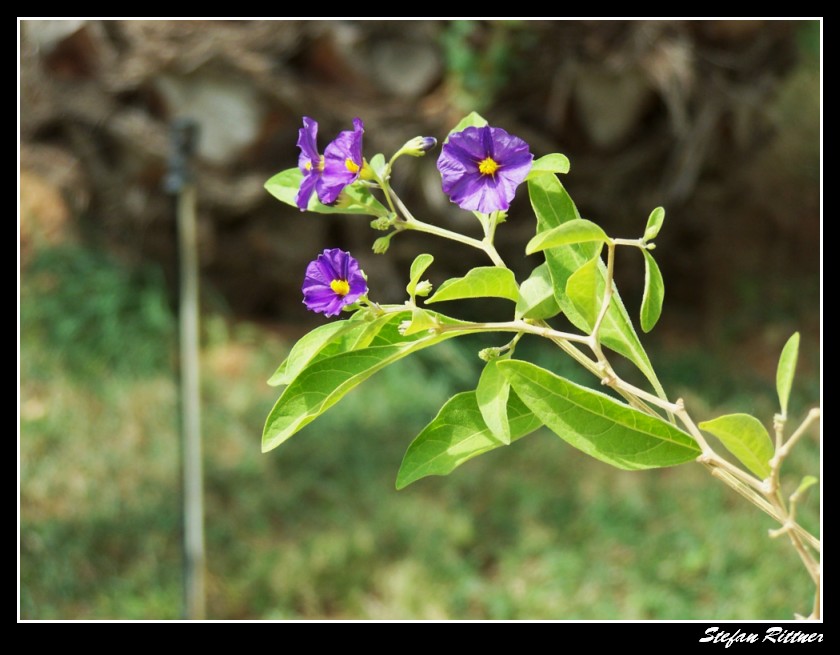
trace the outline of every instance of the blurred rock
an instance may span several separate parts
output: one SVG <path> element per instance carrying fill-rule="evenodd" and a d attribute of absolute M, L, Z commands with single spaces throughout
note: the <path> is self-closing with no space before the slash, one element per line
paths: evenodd
<path fill-rule="evenodd" d="M 384 91 L 408 98 L 418 97 L 428 90 L 441 76 L 442 66 L 437 47 L 427 42 L 417 42 L 406 40 L 387 40 L 373 44 L 370 64 L 376 81 Z"/>
<path fill-rule="evenodd" d="M 195 119 L 200 126 L 198 150 L 199 155 L 217 164 L 235 159 L 247 147 L 252 145 L 260 130 L 263 114 L 263 109 L 253 85 L 244 80 L 212 74 L 198 73 L 190 77 L 162 76 L 155 81 L 155 85 L 162 95 L 170 117 L 189 117 Z"/>

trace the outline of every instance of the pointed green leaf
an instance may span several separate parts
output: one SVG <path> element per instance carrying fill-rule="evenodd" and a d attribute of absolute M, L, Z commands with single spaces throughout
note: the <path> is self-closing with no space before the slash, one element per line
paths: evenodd
<path fill-rule="evenodd" d="M 561 311 L 555 298 L 550 274 L 547 263 L 543 263 L 534 269 L 529 277 L 520 286 L 520 298 L 517 302 L 515 318 L 519 319 L 523 318 L 536 319 L 547 319 L 555 316 Z"/>
<path fill-rule="evenodd" d="M 776 381 L 777 390 L 782 414 L 787 416 L 788 403 L 797 364 L 800 336 L 797 331 L 789 339 L 783 348 L 779 361 L 777 370 Z"/>
<path fill-rule="evenodd" d="M 434 316 L 424 309 L 417 307 L 413 307 L 411 313 L 411 318 L 407 327 L 401 332 L 405 337 L 435 328 L 438 324 Z"/>
<path fill-rule="evenodd" d="M 488 124 L 487 120 L 482 117 L 481 115 L 474 111 L 473 111 L 459 121 L 456 125 L 448 134 L 444 142 L 448 142 L 450 136 L 454 133 L 462 131 L 468 127 L 482 127 Z"/>
<path fill-rule="evenodd" d="M 309 202 L 308 211 L 325 214 L 357 214 L 384 217 L 389 216 L 389 210 L 385 207 L 375 198 L 367 187 L 361 184 L 353 184 L 346 187 L 337 201 L 334 205 L 324 205 L 318 201 L 317 194 L 313 194 Z M 268 180 L 264 185 L 267 191 L 279 200 L 293 207 L 297 207 L 295 200 L 302 180 L 302 173 L 297 167 L 280 172 Z"/>
<path fill-rule="evenodd" d="M 287 357 L 268 381 L 268 385 L 275 386 L 288 384 L 322 348 L 327 344 L 354 326 L 350 321 L 343 320 L 325 324 L 309 332 L 296 342 Z"/>
<path fill-rule="evenodd" d="M 661 314 L 664 297 L 664 282 L 659 268 L 655 260 L 648 250 L 642 249 L 645 261 L 645 283 L 643 297 L 640 312 L 640 326 L 645 333 L 650 332 L 657 322 Z"/>
<path fill-rule="evenodd" d="M 539 158 L 534 161 L 528 175 L 527 180 L 538 175 L 555 173 L 564 174 L 568 173 L 570 168 L 570 163 L 567 157 L 560 153 L 552 153 Z"/>
<path fill-rule="evenodd" d="M 554 228 L 541 232 L 531 239 L 526 246 L 526 254 L 532 254 L 536 252 L 564 245 L 588 242 L 608 242 L 609 238 L 603 230 L 596 224 L 585 219 L 572 219 Z"/>
<path fill-rule="evenodd" d="M 471 270 L 466 276 L 459 278 L 452 278 L 444 282 L 434 294 L 425 303 L 429 304 L 442 301 L 472 298 L 497 297 L 509 299 L 515 302 L 519 299 L 519 292 L 514 275 L 511 270 L 495 267 L 478 267 Z"/>
<path fill-rule="evenodd" d="M 656 207 L 649 216 L 643 238 L 645 242 L 655 239 L 662 227 L 665 217 L 665 210 L 661 207 Z"/>
<path fill-rule="evenodd" d="M 507 408 L 510 389 L 510 384 L 507 379 L 499 370 L 496 365 L 502 358 L 487 362 L 480 377 L 476 390 L 476 400 L 482 416 L 492 435 L 505 444 L 509 444 L 511 439 L 511 433 L 507 413 Z"/>
<path fill-rule="evenodd" d="M 401 318 L 395 314 L 375 316 L 363 311 L 358 311 L 350 319 L 337 321 L 320 326 L 305 335 L 295 343 L 287 357 L 267 383 L 272 386 L 288 385 L 306 366 L 317 360 L 369 346 L 374 338 L 384 329 L 396 330 Z"/>
<path fill-rule="evenodd" d="M 600 334 L 602 344 L 632 361 L 646 377 L 660 397 L 664 397 L 664 391 L 640 342 L 618 292 L 615 288 Z M 572 324 L 580 330 L 590 332 L 594 323 L 583 317 L 565 293 L 567 279 L 584 264 L 592 259 L 603 245 L 596 242 L 589 242 L 557 247 L 544 251 L 555 292 L 555 297 L 560 308 Z M 549 230 L 569 221 L 580 218 L 574 203 L 557 177 L 552 175 L 542 175 L 527 181 L 532 205 L 538 220 L 538 232 Z M 600 278 L 606 280 L 606 267 L 599 263 Z"/>
<path fill-rule="evenodd" d="M 381 180 L 385 172 L 386 166 L 386 159 L 382 153 L 376 153 L 369 161 L 369 165 L 374 172 L 377 178 Z"/>
<path fill-rule="evenodd" d="M 454 330 L 429 336 L 409 337 L 400 335 L 393 321 L 386 324 L 392 329 L 382 329 L 373 339 L 370 346 L 313 361 L 286 387 L 267 418 L 262 437 L 262 451 L 266 452 L 278 446 L 338 402 L 350 391 L 378 371 L 412 353 L 468 332 Z M 439 322 L 451 325 L 470 325 L 465 323 L 436 314 Z M 408 311 L 393 314 L 394 321 L 403 321 L 411 318 Z"/>
<path fill-rule="evenodd" d="M 416 287 L 422 276 L 435 259 L 431 254 L 419 254 L 414 260 L 410 268 L 410 281 L 406 288 L 406 292 L 414 299 Z"/>
<path fill-rule="evenodd" d="M 604 394 L 576 384 L 528 362 L 511 360 L 499 362 L 497 366 L 510 381 L 513 389 L 529 409 L 555 433 L 573 446 L 595 458 L 622 469 L 632 470 L 671 466 L 692 460 L 700 454 L 700 449 L 689 435 L 661 418 L 639 411 Z"/>
<path fill-rule="evenodd" d="M 699 423 L 700 428 L 712 434 L 719 439 L 726 449 L 731 453 L 751 471 L 762 479 L 770 475 L 771 471 L 769 461 L 773 456 L 774 450 L 769 433 L 760 421 L 751 415 L 741 413 L 725 415 L 709 421 Z"/>
<path fill-rule="evenodd" d="M 566 295 L 579 313 L 590 325 L 594 325 L 601 306 L 604 288 L 603 280 L 600 278 L 598 266 L 601 257 L 597 256 L 591 260 L 585 263 L 567 279 L 565 291 Z"/>
<path fill-rule="evenodd" d="M 396 488 L 401 489 L 421 478 L 433 475 L 446 475 L 467 461 L 479 455 L 505 445 L 491 434 L 483 419 L 477 404 L 475 391 L 458 393 L 446 403 L 432 422 L 426 426 L 410 445 L 406 452 L 397 476 Z M 507 410 L 511 433 L 511 442 L 535 431 L 542 424 L 512 391 L 509 397 Z"/>

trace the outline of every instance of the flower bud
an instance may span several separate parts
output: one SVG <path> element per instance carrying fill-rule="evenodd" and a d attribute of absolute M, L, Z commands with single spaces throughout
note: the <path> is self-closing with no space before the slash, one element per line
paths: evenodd
<path fill-rule="evenodd" d="M 374 230 L 383 231 L 390 229 L 392 222 L 392 217 L 380 217 L 371 221 L 370 225 Z"/>
<path fill-rule="evenodd" d="M 433 287 L 432 283 L 428 280 L 425 280 L 418 282 L 415 288 L 415 296 L 425 297 L 429 295 Z"/>
<path fill-rule="evenodd" d="M 390 240 L 395 233 L 391 233 L 391 234 L 381 237 L 375 240 L 372 247 L 374 254 L 382 254 L 386 253 L 388 249 L 390 244 Z"/>
<path fill-rule="evenodd" d="M 434 148 L 437 144 L 437 140 L 433 137 L 423 137 L 419 136 L 410 140 L 403 145 L 398 154 L 405 154 L 416 157 L 420 157 Z"/>
<path fill-rule="evenodd" d="M 478 356 L 482 361 L 488 362 L 492 361 L 498 358 L 502 353 L 502 349 L 498 347 L 489 347 L 479 351 Z"/>

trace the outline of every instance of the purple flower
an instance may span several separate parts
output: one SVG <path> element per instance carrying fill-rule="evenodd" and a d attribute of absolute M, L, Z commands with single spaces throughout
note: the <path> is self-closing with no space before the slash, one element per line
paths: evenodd
<path fill-rule="evenodd" d="M 345 306 L 352 304 L 367 292 L 367 282 L 359 267 L 358 261 L 348 253 L 337 249 L 327 249 L 308 265 L 302 290 L 304 295 L 304 303 L 309 310 L 331 316 L 337 316 Z"/>
<path fill-rule="evenodd" d="M 533 157 L 526 142 L 510 134 L 503 129 L 489 126 L 471 127 L 450 135 L 449 140 L 443 146 L 437 165 L 442 177 L 443 190 L 453 202 L 463 209 L 488 213 L 499 210 L 506 211 L 515 195 L 517 186 L 523 182 L 531 169 Z"/>
<path fill-rule="evenodd" d="M 308 117 L 303 117 L 303 123 L 304 127 L 299 130 L 299 136 L 297 144 L 301 151 L 298 163 L 299 167 L 303 174 L 303 178 L 295 202 L 302 211 L 306 210 L 313 191 L 318 187 L 319 198 L 323 190 L 323 182 L 322 175 L 324 168 L 324 157 L 317 152 L 317 140 L 318 122 Z"/>
<path fill-rule="evenodd" d="M 336 200 L 344 187 L 356 181 L 359 177 L 364 164 L 362 153 L 362 139 L 364 131 L 364 125 L 361 119 L 355 118 L 353 122 L 355 128 L 351 131 L 342 131 L 335 140 L 326 147 L 324 157 L 324 167 L 318 191 L 319 200 L 325 204 L 331 204 Z"/>

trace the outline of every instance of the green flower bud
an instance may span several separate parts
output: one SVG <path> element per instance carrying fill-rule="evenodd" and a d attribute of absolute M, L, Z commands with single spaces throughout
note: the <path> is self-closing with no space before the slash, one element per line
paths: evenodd
<path fill-rule="evenodd" d="M 392 217 L 381 217 L 371 221 L 370 225 L 374 230 L 383 231 L 387 231 L 391 227 L 392 223 Z"/>
<path fill-rule="evenodd" d="M 482 361 L 488 362 L 492 361 L 498 358 L 502 353 L 502 349 L 498 347 L 489 347 L 479 351 L 478 356 Z"/>
<path fill-rule="evenodd" d="M 387 235 L 379 238 L 374 241 L 372 248 L 375 254 L 382 254 L 386 253 L 389 247 L 391 238 L 397 233 L 395 232 Z"/>
<path fill-rule="evenodd" d="M 434 148 L 437 144 L 437 140 L 433 137 L 427 137 L 417 136 L 405 143 L 400 149 L 395 157 L 405 154 L 415 157 L 421 157 Z"/>
<path fill-rule="evenodd" d="M 428 280 L 425 280 L 418 282 L 415 288 L 415 296 L 425 297 L 429 295 L 433 287 L 432 283 Z"/>

